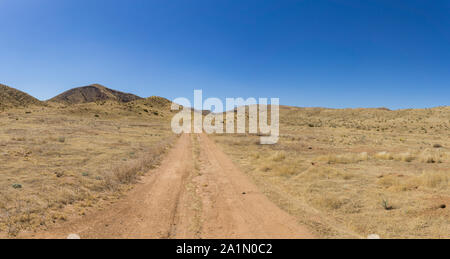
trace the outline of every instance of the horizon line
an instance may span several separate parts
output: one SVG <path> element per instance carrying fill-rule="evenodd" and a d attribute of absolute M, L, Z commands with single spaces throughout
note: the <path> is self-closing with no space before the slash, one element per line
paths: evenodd
<path fill-rule="evenodd" d="M 414 108 L 408 107 L 410 108 L 402 108 L 394 109 L 387 107 L 382 106 L 376 107 L 346 107 L 338 108 L 334 107 L 318 106 L 303 106 L 283 104 L 278 105 L 282 107 L 305 108 L 317 109 L 340 110 L 345 110 L 352 109 L 350 110 L 367 109 L 386 109 L 389 111 L 415 110 L 422 110 L 442 108 L 450 107 L 450 105 L 441 105 L 426 107 Z M 91 86 L 101 86 L 111 90 L 118 91 L 127 94 L 131 94 L 135 95 L 140 98 L 145 99 L 153 97 L 157 97 L 164 98 L 172 102 L 174 101 L 164 96 L 158 96 L 154 95 L 146 97 L 142 97 L 130 92 L 127 92 L 120 90 L 113 89 L 100 83 L 94 83 L 86 85 L 74 87 L 68 89 L 48 99 L 40 99 L 22 90 L 10 85 L 4 84 L 0 82 L 0 84 L 17 90 L 26 94 L 42 102 L 49 102 L 53 98 L 61 94 L 74 89 L 86 87 Z M 194 108 L 191 106 L 187 106 L 185 107 Z M 218 99 L 224 99 L 223 97 Z M 204 111 L 209 111 L 207 110 L 201 110 Z M 193 91 L 195 90 L 197 89 L 193 89 Z"/>

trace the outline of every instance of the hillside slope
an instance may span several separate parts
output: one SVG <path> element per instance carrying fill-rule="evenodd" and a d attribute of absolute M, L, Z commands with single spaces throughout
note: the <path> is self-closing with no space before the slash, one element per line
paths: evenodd
<path fill-rule="evenodd" d="M 0 109 L 10 108 L 25 107 L 29 106 L 30 105 L 41 105 L 42 103 L 37 99 L 23 92 L 13 88 L 6 86 L 7 85 L 0 84 Z"/>
<path fill-rule="evenodd" d="M 121 102 L 125 103 L 137 100 L 142 99 L 141 97 L 135 95 L 114 90 L 108 88 L 104 86 L 97 84 L 71 89 L 49 100 L 51 102 L 55 102 L 71 104 L 83 103 L 87 103 L 99 101 L 108 101 L 108 100 Z"/>

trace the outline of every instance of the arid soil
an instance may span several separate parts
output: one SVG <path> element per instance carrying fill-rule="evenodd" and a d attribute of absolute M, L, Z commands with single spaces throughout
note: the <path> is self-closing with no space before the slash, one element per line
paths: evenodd
<path fill-rule="evenodd" d="M 385 109 L 337 109 L 282 107 L 280 109 L 280 141 L 275 145 L 259 145 L 260 137 L 255 134 L 223 134 L 210 137 L 233 161 L 238 167 L 250 177 L 264 194 L 281 208 L 297 218 L 316 235 L 323 238 L 366 238 L 373 233 L 383 238 L 450 238 L 450 107 L 440 107 L 429 109 L 413 109 L 392 111 Z"/>
<path fill-rule="evenodd" d="M 160 167 L 152 171 L 142 178 L 141 182 L 123 199 L 105 210 L 96 212 L 67 223 L 43 233 L 38 233 L 24 237 L 55 238 L 65 238 L 70 234 L 75 234 L 83 238 L 310 238 L 314 237 L 306 228 L 298 224 L 296 219 L 280 209 L 267 199 L 245 175 L 236 168 L 228 157 L 205 135 L 182 135 L 176 144 L 163 161 Z"/>
<path fill-rule="evenodd" d="M 450 107 L 399 110 L 377 109 L 341 109 L 280 107 L 280 139 L 276 145 L 259 145 L 260 134 L 183 135 L 179 138 L 170 130 L 170 121 L 175 112 L 170 110 L 172 102 L 160 97 L 142 98 L 96 85 L 69 90 L 52 101 L 40 101 L 15 89 L 0 84 L 0 238 L 66 238 L 70 233 L 86 238 L 363 238 L 375 234 L 383 238 L 450 238 Z"/>
<path fill-rule="evenodd" d="M 54 225 L 109 205 L 129 190 L 141 175 L 156 167 L 176 137 L 170 130 L 170 112 L 160 107 L 166 107 L 168 101 L 161 98 L 147 98 L 133 104 L 129 103 L 105 102 L 69 105 L 47 103 L 42 106 L 30 106 L 26 108 L 13 108 L 0 113 L 0 237 L 12 238 L 23 232 L 42 231 Z"/>

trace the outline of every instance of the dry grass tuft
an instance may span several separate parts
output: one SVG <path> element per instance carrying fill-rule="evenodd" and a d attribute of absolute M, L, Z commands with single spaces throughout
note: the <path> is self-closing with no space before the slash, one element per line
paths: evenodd
<path fill-rule="evenodd" d="M 315 205 L 329 210 L 337 210 L 339 209 L 345 204 L 344 201 L 343 201 L 336 197 L 320 197 L 319 199 L 315 200 Z"/>
<path fill-rule="evenodd" d="M 364 161 L 368 161 L 369 157 L 367 152 L 357 154 L 353 153 L 342 154 L 340 155 L 330 155 L 320 156 L 316 159 L 319 161 L 324 161 L 328 163 L 329 164 L 345 164 L 356 163 Z"/>
<path fill-rule="evenodd" d="M 140 176 L 144 174 L 149 170 L 157 166 L 160 160 L 161 155 L 166 151 L 167 142 L 163 141 L 162 142 L 149 149 L 138 159 L 131 160 L 121 165 L 115 167 L 111 171 L 106 173 L 104 178 L 105 187 L 110 190 L 117 190 L 121 184 L 131 184 L 136 183 Z"/>
<path fill-rule="evenodd" d="M 280 162 L 284 160 L 285 160 L 286 156 L 286 153 L 283 151 L 279 151 L 275 153 L 271 158 L 272 161 L 276 162 Z"/>
<path fill-rule="evenodd" d="M 403 152 L 405 153 L 395 154 L 393 155 L 394 159 L 394 160 L 398 161 L 407 162 L 411 162 L 417 158 L 412 154 L 409 152 Z"/>
<path fill-rule="evenodd" d="M 295 165 L 291 164 L 283 164 L 285 165 L 281 165 L 277 168 L 276 169 L 276 175 L 279 176 L 292 176 L 297 174 L 298 173 L 296 169 Z"/>
<path fill-rule="evenodd" d="M 273 164 L 268 162 L 264 162 L 260 165 L 259 170 L 261 170 L 263 172 L 268 172 L 272 170 L 273 166 Z"/>
<path fill-rule="evenodd" d="M 428 148 L 420 152 L 405 152 L 398 154 L 394 154 L 387 152 L 380 152 L 375 154 L 373 158 L 380 160 L 393 160 L 407 162 L 411 162 L 415 160 L 424 163 L 438 163 L 449 162 L 449 156 L 448 152 L 443 151 L 439 149 L 432 149 Z"/>
<path fill-rule="evenodd" d="M 418 155 L 419 161 L 423 162 L 424 163 L 443 163 L 446 158 L 446 154 L 440 150 L 426 149 Z"/>
<path fill-rule="evenodd" d="M 421 175 L 414 178 L 410 181 L 412 182 L 420 186 L 421 186 L 434 189 L 446 189 L 450 188 L 449 183 L 450 176 L 449 176 L 448 172 L 434 172 L 426 171 L 421 174 Z"/>
<path fill-rule="evenodd" d="M 394 157 L 391 153 L 384 151 L 382 152 L 376 153 L 374 156 L 374 158 L 381 160 L 393 160 L 394 158 Z"/>
<path fill-rule="evenodd" d="M 442 172 L 434 172 L 426 171 L 421 174 L 409 177 L 402 177 L 402 175 L 389 175 L 385 176 L 378 180 L 378 184 L 393 191 L 397 192 L 412 191 L 420 189 L 445 189 L 449 188 L 449 177 L 448 173 Z"/>

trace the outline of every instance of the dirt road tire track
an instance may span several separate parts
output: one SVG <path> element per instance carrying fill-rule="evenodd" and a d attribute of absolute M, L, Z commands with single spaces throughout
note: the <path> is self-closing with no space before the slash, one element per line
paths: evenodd
<path fill-rule="evenodd" d="M 38 234 L 31 236 L 37 238 L 65 238 L 70 234 L 76 234 L 84 238 L 153 238 L 253 238 L 313 238 L 309 231 L 298 224 L 294 218 L 279 208 L 267 199 L 248 178 L 245 174 L 238 170 L 231 161 L 205 134 L 195 135 L 189 135 L 185 134 L 180 137 L 175 146 L 167 155 L 158 169 L 153 170 L 143 177 L 140 183 L 122 200 L 112 205 L 108 209 L 96 212 L 53 229 L 46 233 Z M 193 143 L 199 150 L 199 154 L 193 154 Z"/>
<path fill-rule="evenodd" d="M 200 190 L 204 205 L 202 217 L 204 219 L 202 236 L 205 238 L 247 238 L 253 239 L 278 238 L 314 238 L 305 227 L 299 225 L 294 218 L 271 202 L 266 196 L 261 193 L 253 182 L 243 173 L 237 168 L 226 154 L 218 148 L 214 142 L 205 134 L 199 134 L 201 150 L 201 161 L 205 161 L 202 170 L 204 177 L 200 182 L 200 186 L 207 186 Z"/>

